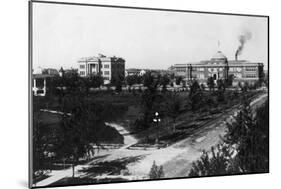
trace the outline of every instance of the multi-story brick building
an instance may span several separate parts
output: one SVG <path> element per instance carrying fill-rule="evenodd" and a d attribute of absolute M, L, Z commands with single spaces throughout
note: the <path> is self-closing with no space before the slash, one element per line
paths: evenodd
<path fill-rule="evenodd" d="M 174 69 L 176 76 L 182 76 L 186 82 L 195 79 L 200 83 L 206 84 L 209 77 L 213 77 L 215 81 L 219 79 L 225 79 L 232 75 L 234 80 L 233 81 L 234 86 L 239 83 L 243 84 L 246 82 L 252 84 L 260 80 L 263 76 L 263 63 L 255 63 L 244 60 L 228 60 L 226 56 L 219 50 L 211 59 L 193 63 L 179 64 L 174 64 Z"/>
<path fill-rule="evenodd" d="M 123 58 L 112 56 L 114 57 L 107 57 L 101 54 L 97 57 L 87 57 L 79 59 L 78 62 L 79 65 L 78 72 L 80 76 L 85 77 L 89 76 L 92 74 L 99 75 L 103 77 L 104 79 L 104 84 L 106 84 L 110 83 L 111 79 L 118 77 L 120 78 L 124 78 L 125 76 L 125 61 Z"/>

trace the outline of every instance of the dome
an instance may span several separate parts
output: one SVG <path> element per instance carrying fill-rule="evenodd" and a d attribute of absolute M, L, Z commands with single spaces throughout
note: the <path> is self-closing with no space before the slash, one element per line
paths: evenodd
<path fill-rule="evenodd" d="M 214 55 L 213 55 L 212 59 L 219 60 L 225 60 L 228 58 L 220 51 L 219 51 Z"/>

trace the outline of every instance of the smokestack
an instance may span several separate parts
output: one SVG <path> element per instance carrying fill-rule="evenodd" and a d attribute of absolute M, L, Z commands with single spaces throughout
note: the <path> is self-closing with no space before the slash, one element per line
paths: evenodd
<path fill-rule="evenodd" d="M 238 56 L 241 55 L 244 48 L 245 43 L 249 40 L 251 39 L 252 35 L 252 33 L 250 32 L 246 32 L 245 34 L 239 35 L 238 39 L 240 44 L 238 47 L 238 48 L 235 53 L 235 60 L 238 60 Z"/>

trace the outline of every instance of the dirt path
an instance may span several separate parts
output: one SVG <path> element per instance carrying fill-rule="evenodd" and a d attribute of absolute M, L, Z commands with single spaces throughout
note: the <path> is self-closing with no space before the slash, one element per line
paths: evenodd
<path fill-rule="evenodd" d="M 138 141 L 134 136 L 130 135 L 128 131 L 123 127 L 122 126 L 115 123 L 106 123 L 108 122 L 104 123 L 108 126 L 115 128 L 122 136 L 123 134 L 124 140 L 124 146 L 120 148 L 122 149 L 125 149 L 134 144 L 138 142 Z"/>

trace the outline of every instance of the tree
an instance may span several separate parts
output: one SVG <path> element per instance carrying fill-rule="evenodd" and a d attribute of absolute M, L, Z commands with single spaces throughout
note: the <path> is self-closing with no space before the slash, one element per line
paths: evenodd
<path fill-rule="evenodd" d="M 211 153 L 209 154 L 205 151 L 203 151 L 203 153 L 199 160 L 193 162 L 192 167 L 189 173 L 190 178 L 191 177 L 206 176 L 223 175 L 230 174 L 234 174 L 236 170 L 232 168 L 234 167 L 229 166 L 229 163 L 231 159 L 233 154 L 230 150 L 228 146 L 222 145 L 217 145 L 217 148 L 212 147 L 211 149 Z"/>
<path fill-rule="evenodd" d="M 131 87 L 132 85 L 137 83 L 138 82 L 138 78 L 137 77 L 139 76 L 135 75 L 128 75 L 126 78 L 126 82 L 129 87 L 129 92 L 131 89 Z"/>
<path fill-rule="evenodd" d="M 243 92 L 247 92 L 249 89 L 249 83 L 247 82 L 245 82 L 243 88 Z"/>
<path fill-rule="evenodd" d="M 190 100 L 192 110 L 195 110 L 199 108 L 201 104 L 203 99 L 203 95 L 198 82 L 196 80 L 191 84 L 189 96 L 189 102 Z"/>
<path fill-rule="evenodd" d="M 99 76 L 101 75 L 96 75 L 92 74 L 88 77 L 89 85 L 89 87 L 98 88 L 104 83 L 104 81 L 103 77 Z"/>
<path fill-rule="evenodd" d="M 159 111 L 159 106 L 161 99 L 162 101 L 162 96 L 158 93 L 157 88 L 158 88 L 159 80 L 155 79 L 149 72 L 144 75 L 144 84 L 147 88 L 142 94 L 141 102 L 143 114 L 143 126 L 146 128 L 150 126 L 152 119 L 152 117 L 154 113 L 156 110 Z"/>
<path fill-rule="evenodd" d="M 139 91 L 137 92 L 142 93 L 142 89 L 139 85 L 138 90 Z"/>
<path fill-rule="evenodd" d="M 238 85 L 238 86 L 242 92 L 243 88 L 242 84 L 239 80 Z"/>
<path fill-rule="evenodd" d="M 151 89 L 155 88 L 158 83 L 154 81 L 154 77 L 152 76 L 150 72 L 146 72 L 148 73 L 144 74 L 143 79 L 144 80 L 143 83 L 144 86 L 151 90 Z"/>
<path fill-rule="evenodd" d="M 115 87 L 116 92 L 121 92 L 122 90 L 122 84 L 123 78 L 120 76 L 114 76 L 111 80 L 111 82 Z"/>
<path fill-rule="evenodd" d="M 214 89 L 215 85 L 213 77 L 209 77 L 207 81 L 207 85 L 208 85 L 210 92 L 211 90 L 214 91 Z"/>
<path fill-rule="evenodd" d="M 201 90 L 204 91 L 205 89 L 205 85 L 202 83 L 200 86 Z"/>
<path fill-rule="evenodd" d="M 48 154 L 50 150 L 50 131 L 47 126 L 42 123 L 39 118 L 39 113 L 37 110 L 33 115 L 33 133 L 32 138 L 33 146 L 32 151 L 33 149 L 33 162 L 32 160 L 33 166 L 33 177 L 44 174 L 44 170 L 45 171 L 49 169 L 46 165 L 49 159 Z"/>
<path fill-rule="evenodd" d="M 232 74 L 230 74 L 226 80 L 225 83 L 226 81 L 227 87 L 229 87 L 233 85 L 234 75 Z"/>
<path fill-rule="evenodd" d="M 63 77 L 65 78 L 65 86 L 70 88 L 71 90 L 73 87 L 77 87 L 78 86 L 78 82 L 79 76 L 77 72 L 73 71 L 69 71 L 69 72 L 64 73 Z"/>
<path fill-rule="evenodd" d="M 35 98 L 33 101 L 33 106 L 32 139 L 32 154 L 33 162 L 32 160 L 33 168 L 33 177 L 35 177 L 43 175 L 52 168 L 48 165 L 51 163 L 52 157 L 54 138 L 55 133 L 56 133 L 54 129 L 44 122 L 42 118 L 44 113 L 39 110 L 44 107 L 43 103 L 44 99 L 40 98 Z"/>
<path fill-rule="evenodd" d="M 261 173 L 269 171 L 269 135 L 268 131 L 269 123 L 269 110 L 268 101 L 254 111 L 250 108 L 249 101 L 244 97 L 243 107 L 236 117 L 234 122 L 227 124 L 227 132 L 223 139 L 224 144 L 217 147 L 216 149 L 212 148 L 211 155 L 206 152 L 204 152 L 199 161 L 194 162 L 191 170 L 188 176 L 198 176 L 221 175 L 229 174 L 248 173 Z"/>
<path fill-rule="evenodd" d="M 183 79 L 181 76 L 177 76 L 179 77 L 176 77 L 176 83 L 175 81 L 176 85 L 180 85 Z"/>
<path fill-rule="evenodd" d="M 144 128 L 148 128 L 152 119 L 153 111 L 154 113 L 153 108 L 154 104 L 157 94 L 156 95 L 156 90 L 150 90 L 146 89 L 142 94 L 142 103 L 143 120 L 143 124 Z"/>
<path fill-rule="evenodd" d="M 177 131 L 176 130 L 176 120 L 179 115 L 180 115 L 181 111 L 181 105 L 182 103 L 180 98 L 177 93 L 171 93 L 167 95 L 166 100 L 166 108 L 168 116 L 172 118 L 173 122 L 173 132 Z"/>
<path fill-rule="evenodd" d="M 218 79 L 217 82 L 217 90 L 219 91 L 223 91 L 224 93 L 225 89 L 225 83 L 222 79 Z"/>
<path fill-rule="evenodd" d="M 172 80 L 170 83 L 171 88 L 172 87 L 174 87 L 174 82 Z"/>
<path fill-rule="evenodd" d="M 149 179 L 157 179 L 164 178 L 164 174 L 163 167 L 161 166 L 157 166 L 155 162 L 156 161 L 154 161 L 149 173 Z"/>
<path fill-rule="evenodd" d="M 75 167 L 79 161 L 80 158 L 93 154 L 93 144 L 99 145 L 98 139 L 97 132 L 98 131 L 105 127 L 104 122 L 99 115 L 101 111 L 97 109 L 95 105 L 88 105 L 82 100 L 77 101 L 73 100 L 72 103 L 76 104 L 72 110 L 70 116 L 65 114 L 63 116 L 58 129 L 57 130 L 57 140 L 55 146 L 55 152 L 57 157 L 62 159 L 66 159 L 72 162 L 72 177 L 74 177 L 74 173 Z"/>
<path fill-rule="evenodd" d="M 263 105 L 256 110 L 256 115 L 253 115 L 253 112 L 249 105 L 249 101 L 244 99 L 243 108 L 238 115 L 235 122 L 232 124 L 228 124 L 228 131 L 225 137 L 225 142 L 230 145 L 237 145 L 236 152 L 237 150 L 237 154 L 235 157 L 236 164 L 238 168 L 242 173 L 261 172 L 268 172 L 269 166 L 268 168 L 269 156 L 268 158 L 269 150 L 269 135 L 268 131 L 269 123 L 269 114 L 268 101 Z"/>
<path fill-rule="evenodd" d="M 169 79 L 168 75 L 163 75 L 160 79 L 160 85 L 162 85 L 162 91 L 165 92 L 167 91 L 167 85 L 168 85 L 170 81 L 170 77 Z"/>
<path fill-rule="evenodd" d="M 217 93 L 217 100 L 220 102 L 224 102 L 225 100 L 224 94 L 225 90 L 225 83 L 222 79 L 218 79 L 220 80 L 217 80 L 217 90 L 218 88 L 216 95 Z"/>

